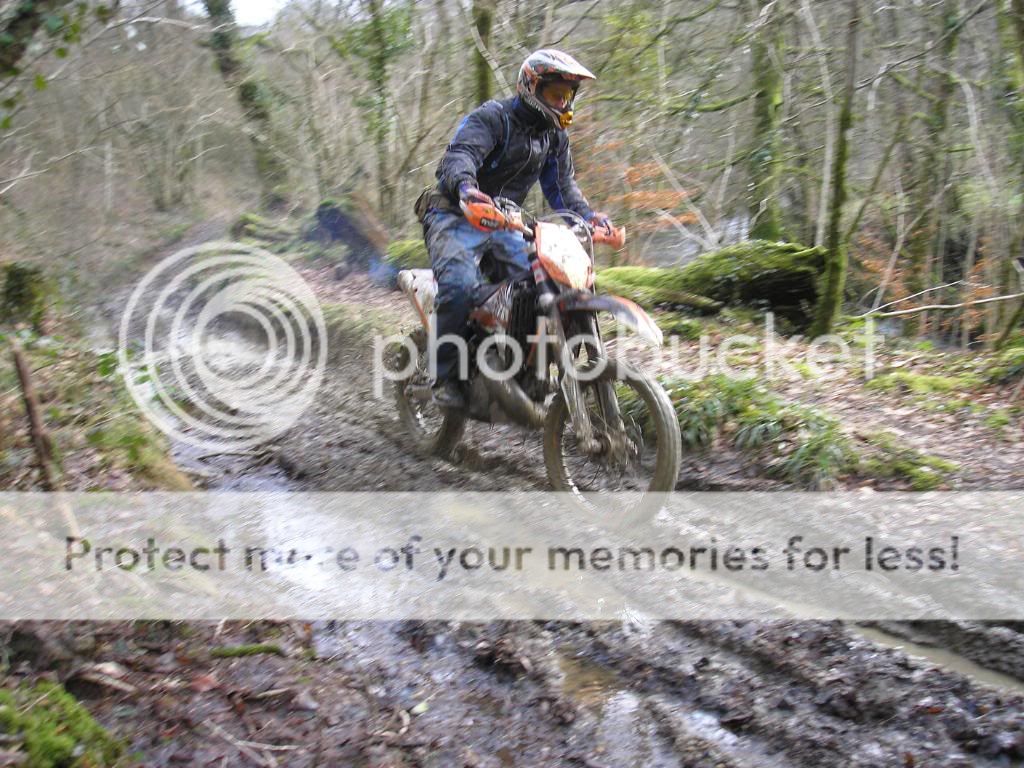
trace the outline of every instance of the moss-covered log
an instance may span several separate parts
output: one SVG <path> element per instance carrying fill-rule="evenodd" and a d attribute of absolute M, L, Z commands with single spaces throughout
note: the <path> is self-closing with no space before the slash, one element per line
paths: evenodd
<path fill-rule="evenodd" d="M 602 293 L 617 295 L 631 300 L 649 309 L 659 306 L 682 306 L 713 313 L 722 307 L 721 303 L 676 287 L 679 276 L 679 270 L 671 269 L 636 267 L 614 267 L 599 271 L 597 278 L 597 289 Z"/>
<path fill-rule="evenodd" d="M 638 267 L 621 267 L 602 270 L 598 275 L 598 286 L 602 291 L 626 296 L 646 307 L 676 304 L 712 312 L 724 305 L 748 305 L 770 309 L 798 325 L 806 324 L 809 310 L 817 300 L 819 278 L 824 266 L 824 248 L 808 248 L 798 244 L 761 241 L 747 241 L 701 255 L 685 267 L 657 269 Z"/>

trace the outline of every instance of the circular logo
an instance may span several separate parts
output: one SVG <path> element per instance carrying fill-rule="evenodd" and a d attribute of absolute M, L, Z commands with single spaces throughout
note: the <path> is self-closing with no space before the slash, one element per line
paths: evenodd
<path fill-rule="evenodd" d="M 289 264 L 268 251 L 238 243 L 213 242 L 180 250 L 155 265 L 134 289 L 122 317 L 119 339 L 119 364 L 130 394 L 150 421 L 171 438 L 217 452 L 239 451 L 263 443 L 290 428 L 311 403 L 321 383 L 326 362 L 327 336 L 321 309 L 312 289 Z"/>

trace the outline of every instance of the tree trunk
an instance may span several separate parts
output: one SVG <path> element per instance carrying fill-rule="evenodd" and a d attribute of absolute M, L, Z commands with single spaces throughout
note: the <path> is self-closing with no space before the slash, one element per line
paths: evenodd
<path fill-rule="evenodd" d="M 387 97 L 388 73 L 388 44 L 381 0 L 367 0 L 367 7 L 370 14 L 371 34 L 375 44 L 375 49 L 370 62 L 370 72 L 371 84 L 374 90 L 374 108 L 369 121 L 375 149 L 377 165 L 378 202 L 381 213 L 386 221 L 390 221 L 392 214 L 393 191 L 388 170 L 388 140 Z"/>
<path fill-rule="evenodd" d="M 777 8 L 758 31 L 752 45 L 752 67 L 755 84 L 754 111 L 754 129 L 749 166 L 750 184 L 752 189 L 751 216 L 756 218 L 750 232 L 751 239 L 780 240 L 782 235 L 778 199 L 781 164 L 781 143 L 780 122 L 783 99 L 782 63 L 783 59 L 783 27 Z M 761 9 L 771 4 L 770 0 L 758 0 Z"/>
<path fill-rule="evenodd" d="M 1010 156 L 1016 160 L 1018 198 L 1024 195 L 1024 0 L 1000 0 L 997 17 L 1000 40 L 1001 58 L 1000 57 L 1003 100 L 1010 124 L 1010 135 L 1009 140 Z M 1024 257 L 1024 218 L 1021 204 L 1011 214 L 1017 223 L 1011 224 L 1009 255 L 1011 259 Z M 1014 326 L 1019 323 L 1024 307 L 1024 302 L 1012 315 L 1000 335 L 997 346 L 1004 344 Z"/>
<path fill-rule="evenodd" d="M 477 105 L 484 103 L 492 98 L 494 87 L 493 76 L 488 62 L 482 52 L 474 47 L 475 98 Z M 483 47 L 489 49 L 491 41 L 491 33 L 494 9 L 493 0 L 474 0 L 472 10 L 473 22 Z"/>
<path fill-rule="evenodd" d="M 211 37 L 211 47 L 214 53 L 219 71 L 227 84 L 235 91 L 245 119 L 253 148 L 257 173 L 261 184 L 263 205 L 268 208 L 279 208 L 287 202 L 287 165 L 274 149 L 271 141 L 272 131 L 270 111 L 271 105 L 270 92 L 263 82 L 249 73 L 245 64 L 238 55 L 237 30 L 230 0 L 203 0 L 210 21 L 214 28 Z"/>
<path fill-rule="evenodd" d="M 847 197 L 846 176 L 846 167 L 849 151 L 848 132 L 852 123 L 854 98 L 856 90 L 856 65 L 860 17 L 859 0 L 849 0 L 850 14 L 847 31 L 846 76 L 842 101 L 836 132 L 835 152 L 832 170 L 830 211 L 827 234 L 827 260 L 822 291 L 811 332 L 812 337 L 830 333 L 841 309 L 845 285 L 847 266 L 846 242 L 841 225 L 842 210 Z"/>
<path fill-rule="evenodd" d="M 941 39 L 936 53 L 937 61 L 936 72 L 932 77 L 932 86 L 928 90 L 932 101 L 925 117 L 926 135 L 922 144 L 915 187 L 912 197 L 915 212 L 923 212 L 919 226 L 908 236 L 906 249 L 910 259 L 910 277 L 907 287 L 913 292 L 924 290 L 931 285 L 936 264 L 941 262 L 943 254 L 935 252 L 940 221 L 947 208 L 947 197 L 943 191 L 950 171 L 946 149 L 947 129 L 949 118 L 949 106 L 957 84 L 952 74 L 960 30 L 960 0 L 943 0 Z M 919 318 L 918 332 L 926 332 L 928 325 L 928 314 L 923 312 Z"/>

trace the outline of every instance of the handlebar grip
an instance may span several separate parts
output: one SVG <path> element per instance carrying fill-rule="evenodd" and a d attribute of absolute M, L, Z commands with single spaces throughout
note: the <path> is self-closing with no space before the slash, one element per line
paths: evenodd
<path fill-rule="evenodd" d="M 482 202 L 468 202 L 464 200 L 460 202 L 460 206 L 467 220 L 476 228 L 482 231 L 491 232 L 508 227 L 508 222 L 504 214 L 493 205 Z"/>
<path fill-rule="evenodd" d="M 601 227 L 596 227 L 593 232 L 593 242 L 596 244 L 605 244 L 617 249 L 623 248 L 626 240 L 626 227 L 621 227 L 608 229 Z"/>

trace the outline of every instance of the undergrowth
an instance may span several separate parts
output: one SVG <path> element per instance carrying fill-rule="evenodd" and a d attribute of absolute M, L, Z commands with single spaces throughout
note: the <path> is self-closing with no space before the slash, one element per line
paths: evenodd
<path fill-rule="evenodd" d="M 50 434 L 58 467 L 70 475 L 66 478 L 69 490 L 107 489 L 114 469 L 135 488 L 191 490 L 193 486 L 169 458 L 167 441 L 139 414 L 138 408 L 125 388 L 114 352 L 97 352 L 73 338 L 39 337 L 22 330 L 18 335 L 31 371 L 33 384 L 43 412 L 44 424 Z M 4 336 L 0 333 L 0 407 L 0 480 L 12 487 L 22 487 L 31 476 L 25 470 L 36 462 L 27 431 L 27 417 L 21 401 L 21 392 Z"/>
<path fill-rule="evenodd" d="M 860 473 L 875 478 L 896 480 L 908 482 L 912 491 L 927 491 L 934 490 L 947 484 L 952 473 L 959 469 L 958 464 L 919 451 L 898 441 L 894 434 L 882 432 L 868 437 L 868 441 L 876 450 L 875 455 L 861 459 Z"/>
<path fill-rule="evenodd" d="M 720 435 L 736 449 L 750 455 L 763 464 L 769 474 L 801 487 L 821 489 L 833 486 L 838 478 L 856 466 L 856 455 L 836 420 L 819 409 L 784 401 L 751 379 L 732 379 L 718 374 L 696 382 L 676 380 L 663 382 L 671 400 L 679 423 L 684 447 L 694 450 L 708 449 Z M 635 417 L 641 413 L 642 404 L 627 397 L 622 407 L 626 414 Z"/>

